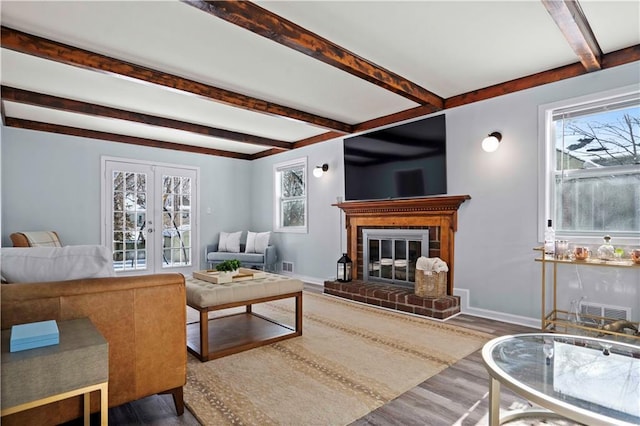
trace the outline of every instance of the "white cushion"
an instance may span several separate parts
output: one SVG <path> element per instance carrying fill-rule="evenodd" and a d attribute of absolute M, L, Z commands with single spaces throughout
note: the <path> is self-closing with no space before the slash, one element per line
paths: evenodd
<path fill-rule="evenodd" d="M 242 231 L 233 233 L 221 232 L 219 238 L 218 251 L 227 252 L 240 253 L 240 240 Z"/>
<path fill-rule="evenodd" d="M 247 233 L 247 237 L 245 247 L 245 253 L 256 253 L 255 247 L 256 239 L 256 233 L 250 231 Z"/>
<path fill-rule="evenodd" d="M 245 249 L 245 253 L 260 253 L 264 254 L 269 243 L 270 236 L 271 232 L 256 233 L 249 231 L 247 235 L 247 239 Z"/>
<path fill-rule="evenodd" d="M 115 275 L 112 263 L 112 253 L 107 247 L 96 245 L 72 245 L 61 247 L 2 248 L 1 269 L 2 277 L 11 283 L 60 281 L 85 278 L 111 277 Z"/>
<path fill-rule="evenodd" d="M 264 232 L 262 233 L 258 233 L 256 236 L 256 243 L 255 248 L 257 253 L 265 253 L 266 249 L 269 244 L 269 243 L 271 232 Z"/>

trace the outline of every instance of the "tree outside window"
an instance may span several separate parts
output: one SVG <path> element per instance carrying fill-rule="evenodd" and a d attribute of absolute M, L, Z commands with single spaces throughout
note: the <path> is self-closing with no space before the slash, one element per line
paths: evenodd
<path fill-rule="evenodd" d="M 275 218 L 276 222 L 274 227 L 276 231 L 283 232 L 307 232 L 307 187 L 306 183 L 307 169 L 306 158 L 304 158 L 274 165 L 275 179 Z"/>

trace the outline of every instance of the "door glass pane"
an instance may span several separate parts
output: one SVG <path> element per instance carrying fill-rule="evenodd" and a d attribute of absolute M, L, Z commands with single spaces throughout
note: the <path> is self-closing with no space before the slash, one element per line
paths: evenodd
<path fill-rule="evenodd" d="M 136 270 L 145 270 L 147 266 L 145 249 L 146 245 L 146 198 L 147 194 L 146 181 L 146 175 L 141 173 L 114 171 L 112 175 L 113 201 L 113 211 L 112 224 L 113 228 L 112 245 L 114 251 L 113 258 L 113 266 L 115 271 Z"/>
<path fill-rule="evenodd" d="M 187 177 L 173 176 L 164 175 L 162 179 L 163 185 L 162 203 L 163 207 L 162 222 L 163 268 L 187 266 L 191 266 L 191 250 L 190 239 L 191 223 L 190 219 L 191 179 Z"/>

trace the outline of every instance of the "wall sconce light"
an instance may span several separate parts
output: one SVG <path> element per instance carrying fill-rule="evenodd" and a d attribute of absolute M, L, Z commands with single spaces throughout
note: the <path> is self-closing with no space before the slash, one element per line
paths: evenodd
<path fill-rule="evenodd" d="M 502 137 L 501 133 L 497 132 L 491 132 L 487 137 L 483 139 L 482 144 L 482 149 L 487 152 L 493 152 L 497 150 L 501 141 Z"/>
<path fill-rule="evenodd" d="M 317 178 L 318 178 L 322 177 L 324 173 L 328 171 L 329 167 L 327 163 L 324 163 L 324 164 L 320 166 L 316 166 L 313 171 L 313 175 Z"/>

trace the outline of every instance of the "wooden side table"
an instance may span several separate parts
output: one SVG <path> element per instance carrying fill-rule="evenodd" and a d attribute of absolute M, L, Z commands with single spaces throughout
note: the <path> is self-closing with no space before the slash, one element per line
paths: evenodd
<path fill-rule="evenodd" d="M 59 321 L 60 344 L 56 345 L 9 353 L 9 343 L 11 330 L 2 330 L 1 375 L 1 407 L 0 416 L 4 416 L 78 395 L 84 395 L 84 423 L 89 426 L 90 416 L 90 392 L 100 390 L 100 404 L 101 424 L 106 426 L 108 422 L 108 343 L 88 318 L 66 321 Z"/>

